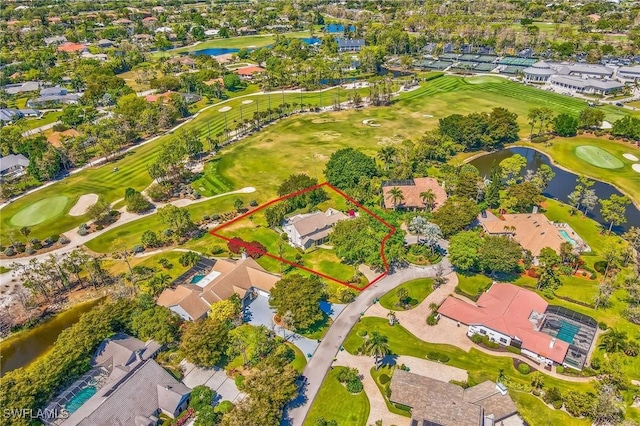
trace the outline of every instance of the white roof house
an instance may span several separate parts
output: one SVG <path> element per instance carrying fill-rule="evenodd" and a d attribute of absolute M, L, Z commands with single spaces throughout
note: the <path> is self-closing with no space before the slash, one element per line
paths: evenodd
<path fill-rule="evenodd" d="M 628 80 L 632 81 L 640 79 L 640 65 L 636 65 L 632 66 L 623 66 L 618 68 L 617 73 L 617 77 L 624 80 Z"/>
<path fill-rule="evenodd" d="M 338 221 L 348 219 L 348 216 L 337 210 L 330 208 L 325 212 L 318 211 L 313 213 L 296 215 L 284 220 L 282 224 L 282 228 L 287 234 L 291 245 L 305 249 L 325 243 L 334 226 Z"/>
<path fill-rule="evenodd" d="M 625 84 L 614 80 L 603 80 L 592 78 L 583 78 L 564 75 L 554 75 L 549 80 L 552 86 L 561 89 L 583 93 L 604 94 L 612 93 L 621 90 Z"/>
<path fill-rule="evenodd" d="M 11 155 L 0 157 L 0 176 L 5 177 L 11 176 L 16 177 L 22 175 L 25 171 L 29 164 L 29 160 L 24 155 L 20 154 L 11 154 Z"/>

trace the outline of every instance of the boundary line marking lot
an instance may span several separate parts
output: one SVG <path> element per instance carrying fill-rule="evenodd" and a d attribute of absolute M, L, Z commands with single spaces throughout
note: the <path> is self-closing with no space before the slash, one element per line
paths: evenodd
<path fill-rule="evenodd" d="M 380 252 L 385 268 L 383 272 L 372 280 L 364 287 L 358 287 L 354 285 L 309 268 L 265 251 L 260 254 L 286 264 L 359 291 L 364 290 L 381 279 L 389 273 L 390 266 L 384 253 L 385 244 L 388 239 L 396 232 L 396 228 L 352 198 L 342 191 L 327 182 L 318 184 L 270 201 L 231 220 L 213 229 L 209 233 L 213 236 L 228 242 L 232 239 L 222 235 L 219 232 L 231 225 L 247 217 L 276 203 L 305 193 L 319 188 L 326 187 L 334 191 L 354 205 L 360 210 L 365 212 L 389 229 L 389 231 L 383 238 L 380 244 Z M 247 243 L 244 247 L 249 247 Z"/>

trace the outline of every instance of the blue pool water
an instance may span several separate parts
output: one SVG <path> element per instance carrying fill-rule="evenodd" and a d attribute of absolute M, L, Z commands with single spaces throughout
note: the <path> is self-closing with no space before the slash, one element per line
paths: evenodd
<path fill-rule="evenodd" d="M 193 284 L 194 284 L 198 282 L 204 278 L 204 275 L 196 275 L 192 277 L 191 282 Z"/>
<path fill-rule="evenodd" d="M 575 246 L 577 245 L 577 241 L 572 238 L 571 237 L 565 230 L 559 230 L 559 232 L 561 236 L 564 240 L 568 242 L 572 245 Z"/>
<path fill-rule="evenodd" d="M 332 33 L 330 34 L 337 33 L 343 33 L 345 30 L 345 26 L 342 24 L 327 24 L 324 29 L 328 33 Z M 355 26 L 351 25 L 348 27 L 350 32 L 351 31 L 355 31 Z"/>
<path fill-rule="evenodd" d="M 564 341 L 570 344 L 573 343 L 574 337 L 579 331 L 579 327 L 573 324 L 563 321 L 559 321 L 561 322 L 561 326 L 556 337 L 559 339 Z"/>
<path fill-rule="evenodd" d="M 82 389 L 67 403 L 65 407 L 69 414 L 71 414 L 78 410 L 82 405 L 94 395 L 96 394 L 97 388 L 93 386 L 89 386 Z"/>

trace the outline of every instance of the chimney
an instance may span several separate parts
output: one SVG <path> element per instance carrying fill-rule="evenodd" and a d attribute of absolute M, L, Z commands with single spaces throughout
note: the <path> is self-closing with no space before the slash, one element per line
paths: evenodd
<path fill-rule="evenodd" d="M 549 345 L 550 348 L 553 348 L 555 344 L 556 340 L 555 338 L 552 338 Z"/>

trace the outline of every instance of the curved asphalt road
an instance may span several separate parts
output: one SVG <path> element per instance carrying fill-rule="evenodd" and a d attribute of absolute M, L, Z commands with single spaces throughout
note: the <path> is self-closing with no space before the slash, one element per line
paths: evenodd
<path fill-rule="evenodd" d="M 313 355 L 308 362 L 303 374 L 303 381 L 305 388 L 302 396 L 291 402 L 286 409 L 282 424 L 289 426 L 302 426 L 305 419 L 327 373 L 331 367 L 334 358 L 338 352 L 348 334 L 364 312 L 373 304 L 374 299 L 379 298 L 402 283 L 413 279 L 436 276 L 437 266 L 424 267 L 426 268 L 410 267 L 395 271 L 360 293 L 356 299 L 345 308 L 335 320 Z M 444 276 L 454 271 L 447 256 L 440 263 Z"/>

